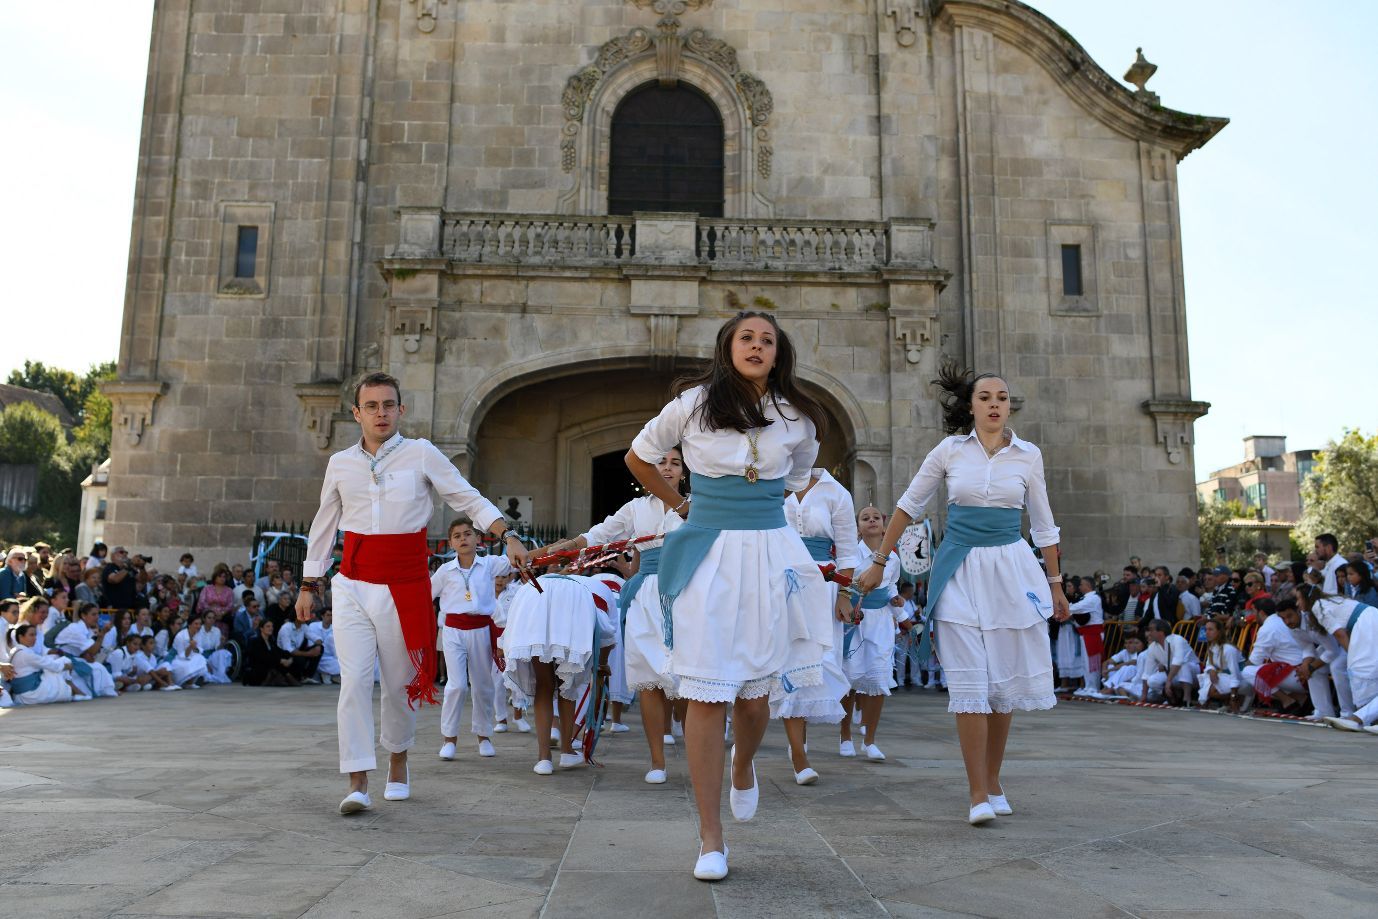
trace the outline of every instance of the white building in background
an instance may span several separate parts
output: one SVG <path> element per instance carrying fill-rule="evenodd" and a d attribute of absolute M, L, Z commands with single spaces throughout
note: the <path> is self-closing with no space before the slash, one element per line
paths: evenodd
<path fill-rule="evenodd" d="M 78 544 L 74 548 L 79 556 L 89 553 L 93 544 L 98 541 L 104 541 L 104 536 L 107 511 L 107 497 L 111 460 L 108 458 L 92 468 L 92 473 L 81 482 L 82 496 L 79 527 Z"/>

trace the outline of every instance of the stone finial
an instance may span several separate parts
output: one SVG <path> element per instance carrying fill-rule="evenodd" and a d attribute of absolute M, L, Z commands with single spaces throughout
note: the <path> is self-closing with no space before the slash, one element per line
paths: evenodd
<path fill-rule="evenodd" d="M 1156 72 L 1158 66 L 1146 60 L 1141 47 L 1136 49 L 1136 59 L 1125 73 L 1123 79 L 1136 87 L 1136 97 L 1154 104 L 1158 103 L 1159 95 L 1144 88 L 1147 82 Z"/>

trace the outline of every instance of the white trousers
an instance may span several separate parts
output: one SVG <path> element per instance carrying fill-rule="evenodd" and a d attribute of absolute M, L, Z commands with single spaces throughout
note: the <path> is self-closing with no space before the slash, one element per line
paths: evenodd
<path fill-rule="evenodd" d="M 397 611 L 387 586 L 352 580 L 339 573 L 332 580 L 336 653 L 340 663 L 341 686 L 337 706 L 337 718 L 341 773 L 377 769 L 374 735 L 373 688 L 375 665 L 379 668 L 381 689 L 381 745 L 391 753 L 408 751 L 415 741 L 416 712 L 408 706 L 406 688 L 417 673 L 408 656 Z"/>
<path fill-rule="evenodd" d="M 491 648 L 489 627 L 463 630 L 446 626 L 442 630 L 442 647 L 446 662 L 447 676 L 441 715 L 442 737 L 458 737 L 466 689 L 473 691 L 471 730 L 474 735 L 489 737 L 493 732 L 494 724 L 492 719 L 496 706 L 496 688 L 493 677 L 495 670 Z"/>
<path fill-rule="evenodd" d="M 1354 713 L 1366 726 L 1378 722 L 1378 679 L 1367 679 L 1351 673 L 1350 678 L 1353 702 L 1356 707 Z"/>
<path fill-rule="evenodd" d="M 207 680 L 212 683 L 225 684 L 230 682 L 227 671 L 231 663 L 231 656 L 228 650 L 222 649 L 216 649 L 206 656 L 207 668 Z"/>
<path fill-rule="evenodd" d="M 1355 701 L 1349 672 L 1347 666 L 1347 654 L 1342 652 L 1338 657 L 1327 665 L 1313 672 L 1308 681 L 1308 689 L 1316 714 L 1321 717 L 1332 717 L 1336 715 L 1329 685 L 1333 681 L 1340 708 L 1339 714 L 1347 716 L 1355 710 Z"/>

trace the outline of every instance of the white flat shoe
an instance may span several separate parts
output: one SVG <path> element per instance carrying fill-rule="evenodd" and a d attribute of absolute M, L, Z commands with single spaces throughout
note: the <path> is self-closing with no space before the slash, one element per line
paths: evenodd
<path fill-rule="evenodd" d="M 440 759 L 450 761 L 455 759 L 457 750 L 455 742 L 446 742 L 439 751 L 438 755 Z"/>
<path fill-rule="evenodd" d="M 663 784 L 667 782 L 667 772 L 663 769 L 652 769 L 647 772 L 645 776 L 645 782 L 649 784 Z"/>
<path fill-rule="evenodd" d="M 371 800 L 366 792 L 354 791 L 345 797 L 339 805 L 339 814 L 348 815 L 371 809 Z"/>
<path fill-rule="evenodd" d="M 571 746 L 574 751 L 582 751 L 584 746 L 581 738 L 576 737 L 571 741 Z"/>
<path fill-rule="evenodd" d="M 533 772 L 538 775 L 542 775 L 547 776 L 553 774 L 554 768 L 551 760 L 546 759 L 538 761 L 533 768 Z"/>
<path fill-rule="evenodd" d="M 550 738 L 552 743 L 556 743 L 560 742 L 561 738 L 560 732 L 558 728 L 552 728 Z"/>
<path fill-rule="evenodd" d="M 697 879 L 707 881 L 717 881 L 725 878 L 728 873 L 727 846 L 724 846 L 724 852 L 701 852 L 694 869 L 694 875 Z"/>
<path fill-rule="evenodd" d="M 1378 735 L 1378 725 L 1370 725 L 1362 728 L 1363 731 L 1373 734 Z"/>
<path fill-rule="evenodd" d="M 971 825 L 978 826 L 995 820 L 997 815 L 991 804 L 986 802 L 971 806 L 968 820 Z"/>
<path fill-rule="evenodd" d="M 408 764 L 405 782 L 387 782 L 385 786 L 384 795 L 384 799 L 388 801 L 400 801 L 410 799 L 409 774 L 409 764 Z"/>
<path fill-rule="evenodd" d="M 998 795 L 988 795 L 988 802 L 997 816 L 1008 816 L 1013 814 L 1012 808 L 1009 804 L 1006 796 L 1002 794 Z"/>
<path fill-rule="evenodd" d="M 486 739 L 479 742 L 478 752 L 481 757 L 494 757 L 497 753 L 491 741 Z"/>
<path fill-rule="evenodd" d="M 839 745 L 839 755 L 843 757 L 856 757 L 854 742 L 849 740 L 847 741 L 841 741 Z"/>
<path fill-rule="evenodd" d="M 751 788 L 746 790 L 739 790 L 730 782 L 729 800 L 730 809 L 735 819 L 740 822 L 750 821 L 755 815 L 759 801 L 759 785 L 757 781 L 753 761 L 752 768 L 752 776 L 753 784 Z M 735 744 L 732 748 L 732 760 L 735 760 Z"/>
<path fill-rule="evenodd" d="M 586 765 L 584 758 L 579 753 L 561 753 L 559 766 L 563 770 L 568 770 L 582 767 Z"/>
<path fill-rule="evenodd" d="M 71 701 L 78 702 L 91 701 L 93 697 L 91 695 L 82 693 L 76 693 L 71 696 Z"/>
<path fill-rule="evenodd" d="M 610 728 L 610 732 L 614 734 L 621 733 L 625 733 L 630 731 L 630 727 L 622 723 L 613 723 Z"/>
<path fill-rule="evenodd" d="M 819 778 L 819 774 L 811 767 L 806 767 L 805 769 L 794 774 L 796 784 L 803 786 L 812 785 L 816 783 Z"/>
<path fill-rule="evenodd" d="M 515 723 L 518 731 L 522 733 L 530 733 L 532 729 L 529 723 L 524 719 L 517 719 Z"/>
<path fill-rule="evenodd" d="M 178 685 L 174 684 L 167 685 L 169 686 L 162 687 L 161 691 L 166 692 L 180 691 L 182 687 Z"/>
<path fill-rule="evenodd" d="M 671 734 L 663 734 L 663 744 L 667 746 L 673 746 L 677 743 L 674 736 Z"/>
<path fill-rule="evenodd" d="M 886 759 L 885 755 L 875 744 L 868 744 L 865 748 L 867 759 L 873 762 L 881 762 Z"/>
<path fill-rule="evenodd" d="M 507 722 L 499 722 L 494 726 L 493 731 L 495 733 L 507 733 L 509 729 Z"/>
<path fill-rule="evenodd" d="M 1325 717 L 1323 720 L 1325 724 L 1342 731 L 1357 732 L 1364 730 L 1363 726 L 1360 723 L 1349 718 L 1339 717 Z"/>
<path fill-rule="evenodd" d="M 678 738 L 684 736 L 683 727 L 681 722 L 675 721 L 672 718 L 671 733 L 672 737 Z M 728 722 L 730 727 L 730 716 Z"/>

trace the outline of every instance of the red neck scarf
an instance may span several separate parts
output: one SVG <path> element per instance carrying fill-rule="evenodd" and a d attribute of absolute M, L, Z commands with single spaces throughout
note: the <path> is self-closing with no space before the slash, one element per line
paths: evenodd
<path fill-rule="evenodd" d="M 425 531 L 415 533 L 363 535 L 346 531 L 341 573 L 354 580 L 387 586 L 396 607 L 408 656 L 415 669 L 415 675 L 406 687 L 408 706 L 414 709 L 421 703 L 439 704 L 434 683 L 436 667 L 436 625 L 427 564 L 429 549 Z"/>

